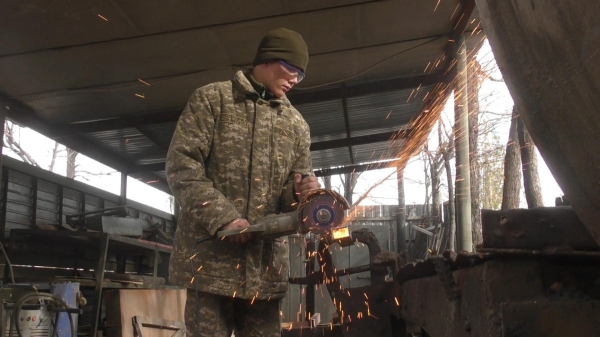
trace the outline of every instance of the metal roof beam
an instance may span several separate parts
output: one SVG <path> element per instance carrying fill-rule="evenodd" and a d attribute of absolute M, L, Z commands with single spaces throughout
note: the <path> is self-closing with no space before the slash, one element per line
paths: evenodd
<path fill-rule="evenodd" d="M 70 124 L 66 124 L 53 126 L 48 136 L 52 138 L 58 138 L 69 137 L 84 134 L 129 128 L 133 128 L 145 125 L 173 122 L 178 120 L 184 108 L 178 110 L 163 112 L 138 115 L 129 117 L 125 117 L 89 122 L 85 122 Z"/>
<path fill-rule="evenodd" d="M 84 138 L 80 137 L 71 137 L 69 138 L 61 139 L 59 143 L 68 147 L 118 171 L 130 174 L 137 166 L 103 149 Z M 23 104 L 0 93 L 0 110 L 4 110 L 8 118 L 23 126 L 28 127 L 44 135 L 51 133 L 53 126 L 47 124 L 35 116 L 31 110 Z M 144 174 L 142 178 L 148 181 L 158 180 L 153 186 L 162 191 L 170 194 L 170 190 L 165 180 L 150 174 Z"/>
<path fill-rule="evenodd" d="M 353 165 L 337 168 L 317 170 L 313 173 L 318 177 L 337 175 L 355 172 L 362 172 L 372 170 L 387 168 L 396 166 L 403 162 L 400 160 L 396 160 L 398 161 L 378 162 L 379 163 L 365 164 Z"/>
<path fill-rule="evenodd" d="M 353 137 L 312 143 L 310 149 L 312 151 L 316 151 L 340 148 L 351 146 L 368 144 L 393 140 L 405 139 L 409 136 L 410 130 L 401 130 L 399 131 L 387 132 L 371 135 Z M 135 169 L 130 173 L 151 172 L 157 172 L 164 171 L 165 167 L 165 163 L 154 163 L 156 164 L 137 165 Z"/>
<path fill-rule="evenodd" d="M 409 130 L 403 130 L 399 131 L 386 132 L 377 134 L 361 136 L 318 142 L 311 144 L 310 151 L 316 151 L 339 148 L 350 146 L 362 145 L 374 143 L 400 139 L 404 139 L 409 134 Z"/>
<path fill-rule="evenodd" d="M 344 117 L 345 127 L 347 137 L 346 138 L 347 140 L 351 138 L 351 134 L 349 118 L 348 110 L 347 105 L 347 99 L 345 95 L 342 99 L 342 104 Z M 355 164 L 354 156 L 352 148 L 352 147 L 349 143 L 348 147 L 351 164 Z M 343 83 L 342 85 L 342 89 L 345 89 L 346 87 Z"/>

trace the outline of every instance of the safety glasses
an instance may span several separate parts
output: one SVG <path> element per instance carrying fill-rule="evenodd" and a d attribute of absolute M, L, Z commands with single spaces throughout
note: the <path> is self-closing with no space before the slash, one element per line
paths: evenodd
<path fill-rule="evenodd" d="M 302 71 L 295 67 L 283 61 L 279 60 L 279 63 L 289 71 L 293 73 L 297 73 L 297 83 L 301 82 L 304 79 L 305 75 Z"/>

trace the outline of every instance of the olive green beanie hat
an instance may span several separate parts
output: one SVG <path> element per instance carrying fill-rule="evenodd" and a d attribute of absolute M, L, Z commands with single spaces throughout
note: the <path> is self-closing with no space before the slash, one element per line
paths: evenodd
<path fill-rule="evenodd" d="M 281 60 L 299 69 L 305 73 L 309 58 L 307 45 L 300 34 L 291 30 L 283 28 L 279 28 L 269 31 L 263 38 L 259 44 L 255 58 L 253 62 L 253 67 L 270 61 Z"/>

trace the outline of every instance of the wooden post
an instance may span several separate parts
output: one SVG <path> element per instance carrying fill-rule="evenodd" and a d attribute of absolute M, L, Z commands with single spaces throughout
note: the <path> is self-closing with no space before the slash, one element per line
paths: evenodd
<path fill-rule="evenodd" d="M 465 38 L 462 34 L 455 42 L 454 57 L 457 62 L 454 96 L 455 104 L 454 108 L 455 112 L 455 128 L 456 164 L 456 193 L 457 227 L 457 251 L 472 251 L 471 212 L 470 177 L 469 149 L 468 126 L 468 91 L 467 84 L 468 80 L 467 67 L 467 54 Z"/>

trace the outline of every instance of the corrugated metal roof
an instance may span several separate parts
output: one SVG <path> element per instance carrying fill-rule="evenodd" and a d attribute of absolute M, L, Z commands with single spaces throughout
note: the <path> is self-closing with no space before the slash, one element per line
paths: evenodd
<path fill-rule="evenodd" d="M 138 130 L 153 141 L 162 148 L 167 149 L 170 145 L 170 144 L 177 122 L 169 122 L 171 123 L 166 123 L 146 125 L 137 127 Z"/>
<path fill-rule="evenodd" d="M 353 154 L 355 159 L 355 163 L 358 164 L 383 160 L 394 159 L 399 158 L 402 149 L 403 141 L 394 141 L 390 142 L 381 142 L 363 145 L 352 146 Z"/>
<path fill-rule="evenodd" d="M 335 139 L 346 138 L 345 124 L 342 104 L 342 100 L 335 100 L 326 102 L 303 104 L 295 106 L 295 107 L 302 115 L 309 125 L 311 134 L 311 139 L 313 143 L 315 142 Z"/>
<path fill-rule="evenodd" d="M 416 90 L 410 89 L 406 90 L 374 94 L 350 98 L 348 100 L 348 111 L 350 124 L 351 136 L 359 136 L 403 129 L 408 122 L 417 117 L 424 103 L 423 100 L 427 92 L 433 88 L 433 86 L 426 86 Z"/>
<path fill-rule="evenodd" d="M 328 168 L 334 166 L 341 166 L 350 165 L 351 163 L 349 151 L 347 147 L 342 148 L 332 149 L 317 151 L 312 151 L 311 154 L 313 165 L 314 170 L 325 168 Z"/>
<path fill-rule="evenodd" d="M 126 118 L 161 111 L 177 111 L 182 109 L 193 90 L 209 83 L 231 79 L 235 71 L 245 68 L 253 58 L 257 43 L 268 29 L 287 26 L 302 34 L 311 52 L 307 78 L 297 87 L 312 88 L 318 91 L 338 85 L 419 75 L 444 54 L 459 17 L 467 24 L 466 32 L 479 25 L 476 11 L 467 19 L 460 16 L 468 6 L 458 6 L 463 1 L 389 1 L 331 0 L 326 3 L 316 0 L 275 2 L 267 0 L 258 0 L 262 6 L 232 1 L 217 6 L 219 10 L 201 11 L 196 9 L 215 9 L 209 4 L 183 4 L 174 7 L 134 0 L 130 3 L 108 6 L 98 0 L 91 1 L 110 21 L 89 17 L 89 6 L 73 5 L 36 4 L 36 11 L 26 10 L 29 2 L 0 1 L 6 3 L 6 10 L 0 13 L 5 30 L 13 33 L 0 36 L 0 92 L 29 108 L 30 113 L 49 129 L 54 125 L 67 128 L 70 123 Z M 131 128 L 132 123 L 123 125 L 126 129 L 91 133 L 81 136 L 97 146 L 89 151 L 90 155 L 129 169 L 139 164 L 163 162 L 176 123 L 172 122 Z M 418 95 L 407 102 L 412 89 L 347 98 L 347 104 L 351 136 L 355 137 L 402 129 L 421 112 L 423 96 L 432 87 L 422 87 Z M 347 138 L 341 99 L 296 106 L 310 125 L 312 142 Z M 314 168 L 321 168 L 351 164 L 347 148 L 313 152 Z M 383 143 L 354 146 L 356 163 L 384 155 L 387 144 Z M 435 71 L 440 71 L 449 63 L 446 58 Z M 114 154 L 115 158 L 106 158 L 105 151 Z M 482 36 L 474 36 L 468 40 L 480 40 Z M 40 38 L 40 31 L 48 32 Z M 154 175 L 164 177 L 160 171 Z"/>
<path fill-rule="evenodd" d="M 120 157 L 128 160 L 137 164 L 148 164 L 164 162 L 164 157 L 165 150 L 160 147 L 134 128 L 127 128 L 125 129 L 115 130 L 99 132 L 87 134 L 83 136 L 92 142 L 101 146 L 107 150 Z"/>

